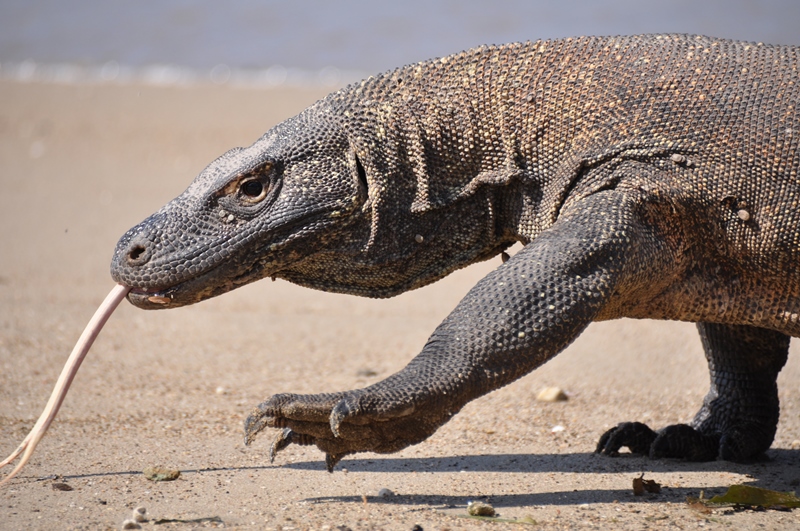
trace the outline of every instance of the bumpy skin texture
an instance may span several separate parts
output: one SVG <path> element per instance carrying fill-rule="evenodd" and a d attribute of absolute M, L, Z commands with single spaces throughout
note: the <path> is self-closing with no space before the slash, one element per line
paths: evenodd
<path fill-rule="evenodd" d="M 315 288 L 383 298 L 433 282 L 458 268 L 496 255 L 518 240 L 526 246 L 476 285 L 435 331 L 419 355 L 403 370 L 368 388 L 323 395 L 276 394 L 255 409 L 244 425 L 248 444 L 265 427 L 282 428 L 273 444 L 273 453 L 291 444 L 315 444 L 326 453 L 329 471 L 343 456 L 361 451 L 392 452 L 425 439 L 469 401 L 515 380 L 559 353 L 592 321 L 628 317 L 697 321 L 711 370 L 711 390 L 692 424 L 671 426 L 657 433 L 641 423 L 624 423 L 603 436 L 597 451 L 614 456 L 622 446 L 654 457 L 747 460 L 766 450 L 774 438 L 779 412 L 776 377 L 786 360 L 789 337 L 800 335 L 800 155 L 798 49 L 679 35 L 570 39 L 480 48 L 388 72 L 336 92 L 269 132 L 250 147 L 231 151 L 207 167 L 182 195 L 124 235 L 111 262 L 114 279 L 133 288 L 128 300 L 141 308 L 169 308 L 200 301 L 270 275 Z"/>

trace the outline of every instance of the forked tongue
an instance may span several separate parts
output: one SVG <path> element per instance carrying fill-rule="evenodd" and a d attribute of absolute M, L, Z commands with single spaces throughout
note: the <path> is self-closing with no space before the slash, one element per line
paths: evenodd
<path fill-rule="evenodd" d="M 72 351 L 59 377 L 54 389 L 46 406 L 33 428 L 14 452 L 0 463 L 0 468 L 11 463 L 22 453 L 22 458 L 13 470 L 0 482 L 0 486 L 6 483 L 18 473 L 30 459 L 37 445 L 46 432 L 61 406 L 71 384 L 82 362 L 105 323 L 129 291 L 129 287 L 117 284 L 111 291 L 96 311 L 84 330 Z"/>

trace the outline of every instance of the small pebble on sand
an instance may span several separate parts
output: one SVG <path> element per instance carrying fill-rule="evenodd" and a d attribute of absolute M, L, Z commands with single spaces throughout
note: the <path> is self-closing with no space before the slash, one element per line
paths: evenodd
<path fill-rule="evenodd" d="M 171 469 L 160 466 L 155 466 L 153 467 L 146 467 L 143 471 L 143 473 L 148 480 L 155 481 L 171 481 L 180 478 L 180 471 L 176 469 Z"/>
<path fill-rule="evenodd" d="M 147 512 L 145 507 L 140 506 L 133 509 L 133 519 L 137 522 L 147 522 L 146 512 Z"/>
<path fill-rule="evenodd" d="M 536 398 L 538 401 L 551 402 L 567 401 L 568 397 L 562 389 L 558 387 L 548 387 L 541 390 L 538 394 Z"/>
<path fill-rule="evenodd" d="M 467 509 L 468 514 L 472 516 L 487 516 L 491 517 L 496 515 L 494 508 L 490 505 L 482 502 L 469 502 Z"/>

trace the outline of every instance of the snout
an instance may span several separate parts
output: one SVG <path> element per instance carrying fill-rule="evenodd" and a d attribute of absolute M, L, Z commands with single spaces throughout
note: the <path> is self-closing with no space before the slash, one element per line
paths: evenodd
<path fill-rule="evenodd" d="M 158 220 L 152 216 L 146 220 L 130 230 L 120 238 L 115 249 L 111 265 L 111 276 L 117 282 L 133 288 L 154 288 L 154 280 L 152 271 L 148 266 L 154 255 L 157 239 L 154 229 L 158 224 Z"/>
<path fill-rule="evenodd" d="M 174 299 L 174 295 L 170 293 L 172 285 L 176 283 L 169 273 L 170 267 L 153 267 L 152 261 L 156 253 L 156 248 L 160 247 L 158 233 L 159 220 L 156 216 L 152 216 L 126 233 L 117 243 L 111 263 L 111 275 L 114 281 L 132 288 L 127 297 L 134 306 L 146 309 L 159 309 L 169 307 Z"/>
<path fill-rule="evenodd" d="M 243 264 L 236 260 L 225 260 L 226 256 L 215 249 L 220 246 L 205 242 L 205 246 L 200 245 L 196 235 L 183 232 L 170 232 L 164 228 L 176 225 L 163 211 L 152 216 L 127 232 L 118 242 L 111 262 L 110 271 L 114 281 L 130 288 L 127 298 L 132 305 L 144 309 L 168 309 L 189 305 L 229 291 L 238 285 L 234 279 L 241 277 Z"/>

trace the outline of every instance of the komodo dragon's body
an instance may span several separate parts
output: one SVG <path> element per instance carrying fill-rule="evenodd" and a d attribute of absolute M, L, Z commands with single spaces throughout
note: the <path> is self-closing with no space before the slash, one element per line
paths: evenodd
<path fill-rule="evenodd" d="M 277 394 L 257 407 L 245 423 L 247 442 L 265 427 L 283 428 L 273 445 L 273 452 L 291 444 L 315 444 L 326 453 L 329 471 L 343 455 L 361 451 L 392 452 L 425 439 L 471 400 L 515 380 L 562 351 L 590 322 L 625 317 L 697 321 L 711 372 L 711 389 L 693 422 L 654 431 L 639 423 L 623 423 L 603 435 L 597 450 L 613 456 L 623 446 L 652 457 L 746 460 L 766 450 L 774 439 L 779 413 L 776 378 L 787 357 L 790 336 L 800 336 L 800 75 L 800 49 L 678 35 L 603 38 L 580 38 L 480 48 L 384 73 L 334 93 L 269 131 L 249 148 L 231 150 L 209 165 L 184 193 L 121 238 L 111 266 L 114 280 L 134 288 L 128 299 L 141 308 L 169 308 L 194 303 L 270 275 L 319 289 L 383 298 L 433 282 L 456 269 L 497 255 L 517 241 L 525 247 L 474 287 L 404 370 L 364 389 L 320 395 Z"/>

